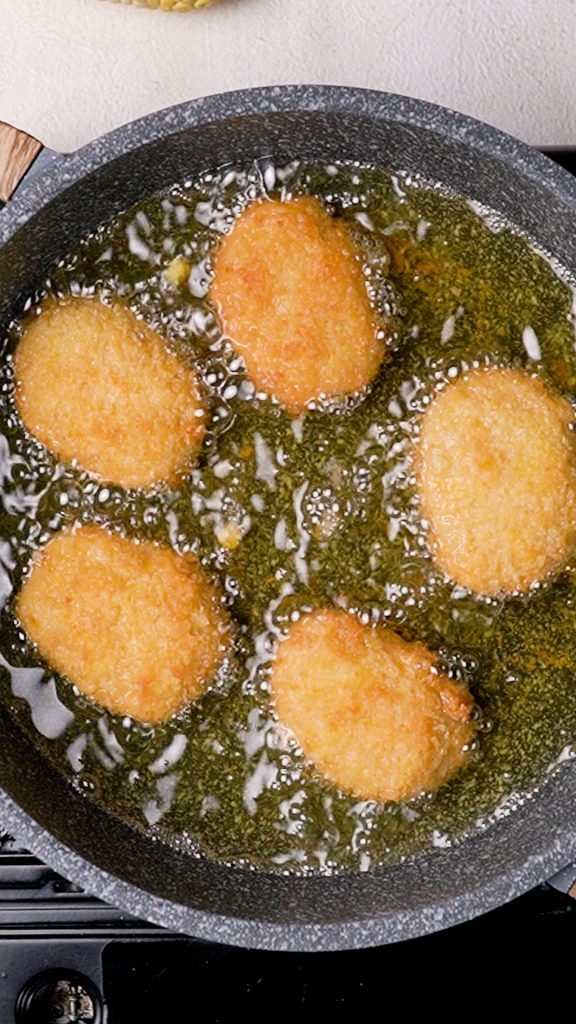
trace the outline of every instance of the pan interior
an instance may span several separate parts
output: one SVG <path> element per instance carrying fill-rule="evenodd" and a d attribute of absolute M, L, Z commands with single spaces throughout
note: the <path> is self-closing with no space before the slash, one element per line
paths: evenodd
<path fill-rule="evenodd" d="M 27 809 L 71 845 L 82 850 L 87 858 L 118 873 L 114 844 L 120 841 L 125 852 L 120 872 L 126 879 L 139 880 L 139 884 L 171 899 L 212 910 L 230 913 L 229 891 L 222 889 L 228 874 L 219 865 L 208 863 L 190 850 L 166 849 L 163 843 L 152 844 L 136 830 L 116 818 L 110 819 L 102 809 L 89 804 L 67 788 L 56 770 L 53 791 L 65 794 L 66 814 L 50 798 L 40 807 L 35 791 L 38 782 L 36 765 L 29 751 L 31 733 L 23 725 L 23 715 L 19 723 L 3 709 L 4 727 L 10 738 L 9 751 L 20 752 L 20 765 L 26 764 L 26 770 L 18 772 L 10 754 L 4 767 L 6 788 Z M 371 126 L 370 136 L 360 119 L 352 118 L 345 133 L 344 126 L 324 115 L 313 116 L 308 126 L 306 115 L 298 119 L 303 157 L 314 155 L 315 162 L 340 160 L 346 156 L 365 161 L 370 160 L 409 171 L 417 155 L 417 168 L 429 176 L 501 210 L 496 190 L 488 197 L 485 172 L 480 176 L 478 193 L 469 182 L 466 190 L 460 187 L 464 176 L 471 180 L 475 161 L 465 168 L 466 149 L 451 153 L 447 144 L 441 160 L 436 135 L 423 133 L 416 148 L 413 139 L 414 129 L 408 132 L 400 125 Z M 37 216 L 35 247 L 31 245 L 30 232 L 25 230 L 16 235 L 3 252 L 10 249 L 13 257 L 11 267 L 3 257 L 0 271 L 3 290 L 2 297 L 7 313 L 17 309 L 32 279 L 39 285 L 50 270 L 52 262 L 98 226 L 98 221 L 87 217 L 81 194 L 88 186 L 82 182 L 69 191 L 67 221 L 60 224 L 58 239 L 54 230 L 58 219 L 58 199 Z M 148 177 L 146 187 L 134 196 L 135 178 L 142 184 L 142 170 L 131 163 L 130 156 L 114 162 L 113 182 L 109 165 L 96 175 L 102 177 L 101 185 L 93 194 L 105 195 L 107 187 L 112 192 L 117 209 L 125 207 L 151 190 L 165 188 L 176 175 L 167 176 L 166 153 L 160 162 L 151 145 L 144 151 Z M 269 117 L 265 126 L 256 118 L 250 127 L 250 119 L 241 119 L 229 126 L 228 151 L 237 154 L 243 144 L 250 151 L 250 166 L 255 151 L 261 153 L 265 162 L 273 152 L 275 165 L 281 165 L 289 148 L 293 158 L 293 144 L 286 146 L 292 115 Z M 238 913 L 258 915 L 257 900 L 251 905 L 252 898 L 259 890 L 268 916 L 277 914 L 279 920 L 289 920 L 293 911 L 288 880 L 261 878 L 260 890 L 241 867 L 234 872 L 244 880 L 238 889 Z M 209 139 L 212 129 L 208 125 L 195 137 L 194 131 L 173 136 L 164 145 L 173 150 L 172 168 L 187 164 L 186 179 L 192 177 L 191 166 L 199 171 L 206 166 L 214 166 L 214 158 L 198 164 L 200 139 L 207 147 L 206 158 L 212 151 Z M 565 736 L 559 731 L 540 763 L 532 763 L 541 776 L 544 760 L 548 763 L 565 750 L 570 735 L 570 672 L 557 680 L 557 699 L 553 713 L 557 713 L 558 703 L 563 705 Z M 387 870 L 389 885 L 378 889 L 380 905 L 388 909 L 393 904 L 404 905 L 400 893 L 412 870 L 406 865 L 395 865 Z M 308 920 L 324 919 L 330 915 L 330 896 L 300 911 Z M 357 879 L 348 878 L 338 883 L 354 916 L 362 916 L 365 911 L 347 901 L 354 890 L 358 896 Z M 558 298 L 558 326 L 570 313 L 568 290 L 558 284 L 564 291 Z M 535 238 L 537 219 L 533 204 L 527 216 L 523 206 L 522 225 Z M 540 700 L 546 698 L 538 689 L 536 672 L 532 694 L 535 714 L 541 714 Z M 502 211 L 508 221 L 514 222 L 514 209 L 508 180 L 506 209 Z M 433 642 L 438 636 L 437 623 L 419 623 Z M 552 249 L 544 225 L 537 225 L 543 228 L 536 240 L 544 248 Z M 538 191 L 538 187 L 530 183 L 518 181 L 519 200 L 524 189 Z M 109 842 L 103 838 L 101 826 L 96 825 L 104 817 L 107 821 Z M 441 849 L 433 852 L 430 863 L 438 864 L 445 854 Z M 318 118 L 330 124 L 330 132 L 318 133 Z M 220 135 L 217 143 L 212 139 L 223 161 L 224 138 Z M 308 884 L 323 892 L 321 880 L 306 879 Z M 285 894 L 273 909 L 272 892 Z M 548 636 L 545 614 L 536 618 Z M 560 581 L 566 595 L 570 586 L 570 577 Z M 374 914 L 374 907 L 363 900 L 366 915 Z M 517 829 L 524 815 L 524 810 L 514 815 Z M 437 873 L 430 870 L 431 885 L 438 884 Z M 508 614 L 522 616 L 517 603 Z M 521 646 L 522 629 L 513 628 Z M 166 866 L 170 862 L 172 869 L 171 878 L 167 879 Z M 46 238 L 46 253 L 37 241 Z M 442 847 L 444 829 L 439 829 L 439 843 Z M 513 808 L 501 807 L 503 818 Z M 461 858 L 461 851 L 453 851 L 453 864 L 457 862 L 456 852 Z M 545 204 L 546 197 L 543 191 L 539 201 Z M 570 607 L 568 600 L 563 600 L 562 608 Z M 87 820 L 91 822 L 90 830 L 85 827 Z M 549 615 L 557 618 L 552 607 Z M 560 348 L 566 341 L 560 337 Z M 540 604 L 546 605 L 545 594 Z M 563 239 L 556 235 L 556 244 Z M 501 175 L 503 169 L 495 162 Z M 426 210 L 420 210 L 422 220 Z M 45 766 L 44 771 L 53 772 Z"/>

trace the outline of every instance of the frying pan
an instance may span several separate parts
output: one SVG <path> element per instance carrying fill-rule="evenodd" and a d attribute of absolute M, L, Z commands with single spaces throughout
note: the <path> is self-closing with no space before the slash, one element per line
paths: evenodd
<path fill-rule="evenodd" d="M 32 162 L 28 176 L 0 215 L 0 328 L 24 296 L 45 279 L 52 264 L 106 219 L 154 192 L 222 163 L 270 155 L 282 161 L 300 157 L 357 160 L 420 173 L 496 210 L 532 237 L 576 275 L 576 182 L 547 158 L 493 128 L 445 109 L 403 97 L 356 89 L 300 86 L 243 91 L 197 100 L 146 117 L 65 156 L 40 152 L 40 144 L 7 128 L 0 132 L 0 185 L 7 196 Z M 0 705 L 0 819 L 31 851 L 81 887 L 137 916 L 204 939 L 269 949 L 326 950 L 367 946 L 421 935 L 480 914 L 546 879 L 576 856 L 576 764 L 568 763 L 522 806 L 485 831 L 450 849 L 434 849 L 406 863 L 330 877 L 291 877 L 214 863 L 161 845 L 73 791 L 64 776 L 40 758 L 3 701 Z"/>

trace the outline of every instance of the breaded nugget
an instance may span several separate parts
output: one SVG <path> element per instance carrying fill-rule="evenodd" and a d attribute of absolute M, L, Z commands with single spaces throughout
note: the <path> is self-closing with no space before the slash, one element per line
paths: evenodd
<path fill-rule="evenodd" d="M 16 611 L 20 622 L 45 659 L 88 697 L 112 712 L 154 724 L 163 721 L 200 695 L 218 668 L 226 644 L 228 624 L 217 593 L 195 558 L 178 556 L 174 551 L 147 542 L 139 543 L 113 535 L 95 526 L 59 533 L 35 558 L 18 598 Z"/>
<path fill-rule="evenodd" d="M 435 672 L 433 654 L 422 643 L 407 643 L 387 628 L 363 626 L 354 616 L 341 610 L 329 609 L 308 614 L 292 625 L 286 638 L 280 642 L 271 677 L 272 696 L 280 721 L 287 726 L 317 770 L 337 786 L 361 798 L 382 801 L 401 801 L 438 787 L 463 764 L 474 730 L 471 720 L 472 699 L 464 687 Z"/>
<path fill-rule="evenodd" d="M 96 299 L 76 299 L 48 303 L 37 318 L 29 320 L 15 353 L 16 401 L 22 420 L 30 433 L 66 462 L 76 460 L 84 468 L 107 481 L 126 487 L 145 487 L 172 480 L 185 459 L 198 451 L 204 437 L 206 417 L 194 373 L 168 350 L 163 339 L 122 305 L 107 306 Z"/>
<path fill-rule="evenodd" d="M 513 368 L 472 371 L 447 387 L 434 401 L 423 416 L 417 463 L 417 470 L 423 518 L 428 521 L 431 550 L 438 567 L 460 585 L 484 595 L 527 590 L 535 582 L 564 567 L 576 541 L 576 453 L 569 427 L 575 418 L 570 403 L 549 392 L 541 381 Z"/>
<path fill-rule="evenodd" d="M 223 329 L 245 362 L 250 377 L 258 389 L 276 397 L 294 415 L 322 395 L 337 398 L 359 391 L 376 376 L 383 354 L 383 344 L 378 338 L 359 260 L 345 226 L 329 216 L 317 199 L 306 197 L 288 202 L 264 201 L 251 205 L 237 220 L 230 234 L 224 238 L 216 255 L 211 295 L 220 316 Z"/>

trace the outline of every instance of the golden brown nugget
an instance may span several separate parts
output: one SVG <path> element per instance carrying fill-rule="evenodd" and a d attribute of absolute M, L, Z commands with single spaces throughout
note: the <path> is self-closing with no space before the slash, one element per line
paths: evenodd
<path fill-rule="evenodd" d="M 243 359 L 256 388 L 276 397 L 293 415 L 321 396 L 340 398 L 360 390 L 375 377 L 383 356 L 383 342 L 378 338 L 360 264 L 345 226 L 332 218 L 315 198 L 307 197 L 286 202 L 264 201 L 253 204 L 238 218 L 230 234 L 224 238 L 217 253 L 211 295 L 221 319 L 222 327 Z"/>
<path fill-rule="evenodd" d="M 460 585 L 487 596 L 523 590 L 564 566 L 576 542 L 576 453 L 570 428 L 575 416 L 568 402 L 549 392 L 541 381 L 515 369 L 476 370 L 462 377 L 439 394 L 423 416 L 417 463 L 422 515 L 428 521 L 431 550 L 439 568 Z"/>
<path fill-rule="evenodd" d="M 206 418 L 195 374 L 167 349 L 163 339 L 122 305 L 107 306 L 96 299 L 79 299 L 48 303 L 37 318 L 29 320 L 15 353 L 16 401 L 22 419 L 29 432 L 67 463 L 76 460 L 82 467 L 107 481 L 126 487 L 145 487 L 172 480 L 184 461 L 199 450 L 206 430 Z"/>
<path fill-rule="evenodd" d="M 111 712 L 151 723 L 163 721 L 200 696 L 216 672 L 226 646 L 228 622 L 217 592 L 196 560 L 147 542 L 137 543 L 109 533 L 95 526 L 61 533 L 37 554 L 17 600 L 17 615 L 26 632 L 48 663 L 91 699 Z"/>
<path fill-rule="evenodd" d="M 280 721 L 288 728 L 319 772 L 339 787 L 363 799 L 398 802 L 437 788 L 462 765 L 475 730 L 470 718 L 473 702 L 466 689 L 435 671 L 433 654 L 422 643 L 407 643 L 387 628 L 363 626 L 355 616 L 341 610 L 329 609 L 308 614 L 295 623 L 279 646 L 271 677 L 272 696 Z"/>

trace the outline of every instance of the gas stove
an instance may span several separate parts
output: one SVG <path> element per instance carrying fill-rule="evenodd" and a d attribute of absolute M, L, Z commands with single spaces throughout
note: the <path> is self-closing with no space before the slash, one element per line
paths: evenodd
<path fill-rule="evenodd" d="M 451 971 L 488 955 L 492 963 L 507 964 L 513 951 L 515 962 L 529 963 L 537 953 L 540 963 L 546 953 L 557 961 L 562 952 L 573 949 L 576 938 L 576 900 L 554 887 L 574 878 L 576 869 L 481 918 L 437 934 L 391 946 L 340 953 L 272 953 L 228 947 L 179 936 L 133 918 L 85 894 L 4 836 L 0 850 L 0 1024 L 136 1024 L 194 1019 L 182 1010 L 201 998 L 202 1018 L 207 1024 L 237 1022 L 243 1011 L 258 1022 L 281 1002 L 283 1020 L 290 1015 L 307 1020 L 354 1015 L 356 1020 L 380 1003 L 384 988 L 409 971 Z"/>
<path fill-rule="evenodd" d="M 301 1020 L 360 1018 L 400 989 L 411 976 L 432 1000 L 435 991 L 425 986 L 431 976 L 438 984 L 437 1007 L 452 1001 L 454 975 L 465 974 L 470 996 L 481 996 L 480 981 L 487 959 L 500 975 L 515 964 L 544 966 L 544 958 L 557 965 L 559 957 L 575 947 L 576 929 L 576 867 L 568 868 L 550 881 L 508 904 L 478 919 L 437 934 L 389 946 L 338 953 L 283 954 L 233 948 L 181 936 L 136 919 L 84 893 L 20 847 L 16 841 L 0 831 L 0 1024 L 139 1024 L 149 1021 L 159 1024 L 202 1017 L 207 1024 L 235 1022 L 245 1014 L 255 1020 L 294 1016 Z M 576 149 L 547 151 L 551 157 L 576 176 Z M 412 985 L 405 993 L 413 999 Z"/>

